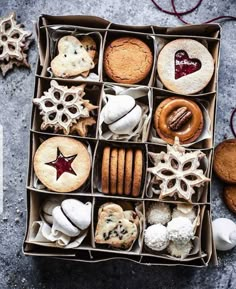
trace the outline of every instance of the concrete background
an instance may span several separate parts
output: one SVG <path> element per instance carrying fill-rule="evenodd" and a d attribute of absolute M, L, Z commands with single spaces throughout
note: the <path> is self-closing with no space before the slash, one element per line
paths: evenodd
<path fill-rule="evenodd" d="M 27 166 L 27 155 L 31 107 L 34 85 L 34 75 L 37 52 L 35 42 L 30 48 L 29 59 L 31 70 L 24 69 L 16 69 L 4 79 L 0 75 L 0 122 L 4 130 L 4 211 L 0 218 L 0 288 L 35 288 L 39 289 L 44 288 L 132 288 L 181 288 L 236 289 L 236 249 L 226 253 L 219 253 L 219 267 L 199 269 L 152 267 L 146 267 L 123 261 L 112 261 L 100 264 L 84 264 L 41 258 L 23 257 L 21 249 L 25 228 L 25 185 Z M 0 15 L 4 15 L 13 10 L 16 11 L 18 20 L 25 24 L 28 30 L 34 29 L 32 24 L 41 13 L 54 14 L 87 14 L 100 16 L 117 23 L 138 25 L 145 24 L 167 25 L 172 26 L 181 24 L 175 17 L 166 15 L 158 11 L 150 0 L 126 0 L 114 1 L 110 0 L 96 1 L 89 0 L 83 1 L 74 0 L 70 1 L 32 0 L 0 0 Z M 218 113 L 216 127 L 216 143 L 232 136 L 229 126 L 229 120 L 232 110 L 236 105 L 235 87 L 236 55 L 236 22 L 227 22 L 223 26 L 219 80 L 219 90 Z M 218 15 L 227 14 L 236 15 L 236 0 L 214 0 L 210 1 L 204 0 L 200 8 L 194 13 L 185 17 L 189 22 L 198 23 Z M 214 177 L 212 195 L 213 217 L 228 217 L 235 221 L 235 216 L 228 211 L 221 199 L 222 185 Z M 177 0 L 176 4 L 179 10 L 189 7 L 189 1 Z M 161 1 L 156 0 L 168 9 L 170 0 Z"/>

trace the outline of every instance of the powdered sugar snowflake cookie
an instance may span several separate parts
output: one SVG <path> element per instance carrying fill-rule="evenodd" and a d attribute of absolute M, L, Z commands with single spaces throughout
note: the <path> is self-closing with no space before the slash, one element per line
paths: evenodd
<path fill-rule="evenodd" d="M 24 66 L 29 67 L 27 60 L 27 56 L 26 52 L 28 49 L 31 41 L 29 38 L 32 33 L 28 31 L 22 30 L 21 24 L 17 24 L 15 19 L 17 15 L 13 12 L 8 15 L 9 16 L 0 17 L 0 70 L 2 71 L 3 77 L 11 68 L 12 70 L 14 65 L 19 66 Z"/>
<path fill-rule="evenodd" d="M 180 198 L 184 199 L 189 202 L 191 202 L 192 195 L 196 192 L 193 188 L 203 186 L 205 182 L 211 181 L 205 176 L 202 169 L 199 169 L 200 164 L 200 160 L 206 155 L 199 150 L 194 151 L 190 152 L 186 152 L 184 147 L 180 146 L 178 137 L 176 138 L 173 146 L 167 145 L 167 153 L 163 152 L 159 153 L 149 153 L 151 160 L 154 165 L 154 167 L 146 169 L 153 175 L 152 182 L 154 184 L 159 184 L 160 189 L 160 193 L 159 198 L 162 199 L 168 196 L 172 197 L 177 195 Z"/>
<path fill-rule="evenodd" d="M 54 79 L 50 84 L 51 86 L 48 91 L 46 91 L 42 97 L 34 99 L 33 103 L 39 106 L 40 112 L 43 121 L 41 125 L 41 129 L 45 130 L 50 127 L 54 129 L 54 132 L 60 131 L 62 130 L 64 134 L 68 135 L 71 132 L 75 131 L 82 136 L 86 136 L 87 132 L 87 125 L 92 125 L 96 122 L 94 118 L 90 116 L 90 112 L 98 107 L 93 105 L 87 100 L 83 99 L 84 94 L 84 85 L 76 86 L 69 88 L 66 86 L 62 86 L 58 84 Z M 83 119 L 83 126 L 80 125 L 80 129 L 75 130 L 71 131 L 73 125 L 79 125 Z"/>

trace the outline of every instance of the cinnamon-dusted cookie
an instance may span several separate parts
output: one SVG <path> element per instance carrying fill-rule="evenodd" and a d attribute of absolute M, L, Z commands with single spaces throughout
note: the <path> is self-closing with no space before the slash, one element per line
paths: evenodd
<path fill-rule="evenodd" d="M 236 164 L 236 139 L 230 139 L 224 141 L 217 146 L 215 150 L 214 157 L 213 167 L 214 171 L 219 178 L 223 181 L 230 184 L 236 184 L 236 168 L 235 170 Z"/>
<path fill-rule="evenodd" d="M 124 188 L 124 184 L 125 162 L 125 149 L 122 149 L 122 148 L 118 150 L 118 161 L 117 178 L 117 193 L 122 196 Z"/>
<path fill-rule="evenodd" d="M 163 47 L 159 54 L 157 62 L 157 66 L 158 74 L 162 82 L 166 88 L 180 94 L 193 94 L 198 92 L 205 88 L 211 79 L 214 72 L 214 60 L 212 56 L 205 46 L 198 41 L 190 39 L 177 39 L 170 42 Z"/>
<path fill-rule="evenodd" d="M 132 149 L 128 149 L 126 152 L 125 169 L 125 180 L 124 191 L 125 195 L 130 195 L 131 191 L 132 184 L 133 168 L 133 151 Z"/>
<path fill-rule="evenodd" d="M 110 193 L 112 194 L 116 194 L 117 190 L 117 174 L 118 156 L 118 150 L 117 148 L 113 148 L 111 151 L 110 164 Z"/>
<path fill-rule="evenodd" d="M 141 40 L 137 38 L 131 37 L 123 37 L 115 40 L 110 43 L 105 50 L 104 57 L 104 67 L 105 71 L 109 78 L 119 83 L 134 84 L 139 82 L 143 80 L 149 73 L 152 67 L 153 60 L 153 56 L 151 51 L 147 44 Z"/>
<path fill-rule="evenodd" d="M 68 35 L 61 38 L 58 43 L 58 54 L 51 62 L 51 67 L 53 74 L 57 77 L 68 78 L 77 76 L 82 73 L 94 68 L 94 63 L 92 59 L 82 44 L 77 38 L 73 36 Z"/>
<path fill-rule="evenodd" d="M 116 204 L 112 203 L 106 203 L 99 208 L 98 216 L 98 220 L 96 228 L 95 237 L 95 242 L 99 244 L 106 244 L 111 246 L 115 248 L 126 249 L 130 247 L 138 235 L 138 228 L 139 220 L 137 215 L 133 210 L 132 214 L 132 218 L 130 212 L 125 213 L 122 208 L 122 207 Z"/>
<path fill-rule="evenodd" d="M 185 98 L 175 97 L 169 97 L 161 102 L 158 106 L 155 112 L 154 117 L 154 125 L 159 136 L 168 143 L 173 144 L 176 136 L 179 138 L 181 144 L 185 144 L 193 142 L 199 137 L 203 129 L 204 124 L 203 115 L 201 110 L 197 103 L 191 100 Z"/>
<path fill-rule="evenodd" d="M 102 166 L 101 176 L 102 192 L 106 194 L 109 193 L 109 185 L 110 167 L 110 155 L 111 151 L 110 147 L 105 147 L 103 151 Z"/>
<path fill-rule="evenodd" d="M 38 148 L 34 156 L 34 170 L 36 175 L 41 182 L 49 189 L 53 191 L 60 192 L 70 192 L 75 190 L 79 188 L 84 184 L 88 177 L 90 173 L 91 165 L 91 160 L 88 151 L 87 147 L 81 142 L 71 138 L 67 137 L 52 137 L 43 142 Z"/>
<path fill-rule="evenodd" d="M 236 214 L 236 185 L 229 185 L 231 186 L 227 186 L 224 188 L 224 192 L 223 194 L 224 200 L 226 204 L 231 211 Z"/>
<path fill-rule="evenodd" d="M 142 176 L 143 172 L 143 154 L 141 150 L 139 149 L 135 151 L 134 162 L 133 178 L 132 189 L 132 196 L 135 197 L 139 196 L 141 187 Z"/>

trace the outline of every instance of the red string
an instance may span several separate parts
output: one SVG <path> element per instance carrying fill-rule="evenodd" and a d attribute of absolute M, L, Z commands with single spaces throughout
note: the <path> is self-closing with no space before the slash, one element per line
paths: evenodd
<path fill-rule="evenodd" d="M 155 5 L 157 9 L 167 14 L 176 16 L 182 23 L 187 24 L 191 24 L 187 22 L 181 17 L 181 16 L 189 14 L 193 12 L 202 4 L 203 0 L 198 0 L 197 4 L 192 8 L 184 11 L 179 12 L 176 10 L 175 1 L 176 0 L 171 0 L 171 5 L 173 9 L 173 11 L 163 9 L 155 0 L 151 0 L 154 5 Z M 236 17 L 234 16 L 227 15 L 223 15 L 211 19 L 204 22 L 202 23 L 209 23 L 220 20 L 236 20 Z"/>

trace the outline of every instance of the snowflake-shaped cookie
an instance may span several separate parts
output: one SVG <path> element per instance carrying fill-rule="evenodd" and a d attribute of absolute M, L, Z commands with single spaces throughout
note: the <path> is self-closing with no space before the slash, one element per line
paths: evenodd
<path fill-rule="evenodd" d="M 8 70 L 12 69 L 14 64 L 18 66 L 24 66 L 29 67 L 27 60 L 27 54 L 25 53 L 28 49 L 30 42 L 29 36 L 31 36 L 31 32 L 25 31 L 22 29 L 20 24 L 17 24 L 15 20 L 16 16 L 14 12 L 8 16 L 0 18 L 0 68 L 4 76 Z"/>
<path fill-rule="evenodd" d="M 48 91 L 44 92 L 44 95 L 41 97 L 33 100 L 34 104 L 38 105 L 42 116 L 43 121 L 41 125 L 41 129 L 45 130 L 49 127 L 53 128 L 55 133 L 56 131 L 63 130 L 64 134 L 68 135 L 70 131 L 71 126 L 77 122 L 81 118 L 86 118 L 90 117 L 89 112 L 98 107 L 93 105 L 87 100 L 83 100 L 84 92 L 84 85 L 76 86 L 69 88 L 66 86 L 62 86 L 58 84 L 54 79 L 50 84 L 51 86 Z"/>
<path fill-rule="evenodd" d="M 186 153 L 184 148 L 179 145 L 179 140 L 177 137 L 173 146 L 167 145 L 167 153 L 163 152 L 155 154 L 156 153 L 149 153 L 151 160 L 155 166 L 147 170 L 154 175 L 152 182 L 154 184 L 159 184 L 160 190 L 160 194 L 159 198 L 161 199 L 168 196 L 173 196 L 177 194 L 179 198 L 182 198 L 190 202 L 193 194 L 195 193 L 194 187 L 200 187 L 206 182 L 210 181 L 210 179 L 206 177 L 201 169 L 198 169 L 200 165 L 200 160 L 206 155 L 199 150 Z"/>

